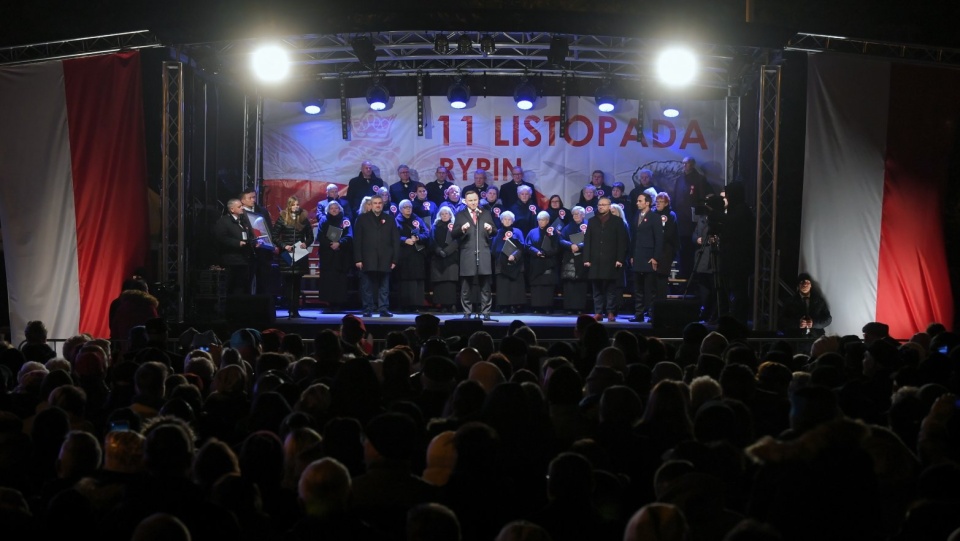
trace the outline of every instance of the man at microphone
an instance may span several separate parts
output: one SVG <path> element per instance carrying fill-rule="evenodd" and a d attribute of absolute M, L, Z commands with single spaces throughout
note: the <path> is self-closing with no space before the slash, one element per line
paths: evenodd
<path fill-rule="evenodd" d="M 479 209 L 479 195 L 475 192 L 469 192 L 464 199 L 466 208 L 457 213 L 454 219 L 452 236 L 459 241 L 460 261 L 461 299 L 465 319 L 469 319 L 475 315 L 489 321 L 492 304 L 491 279 L 493 273 L 490 240 L 496 229 L 493 218 L 490 213 Z M 472 287 L 475 282 L 480 288 L 480 308 L 479 314 L 473 302 Z"/>

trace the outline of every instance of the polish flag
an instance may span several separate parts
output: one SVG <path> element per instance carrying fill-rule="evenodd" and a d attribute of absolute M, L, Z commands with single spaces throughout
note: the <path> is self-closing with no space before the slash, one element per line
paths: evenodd
<path fill-rule="evenodd" d="M 806 152 L 802 212 L 800 270 L 811 274 L 824 292 L 833 318 L 828 333 L 860 335 L 864 323 L 878 321 L 889 324 L 891 337 L 907 339 L 934 321 L 953 327 L 954 307 L 945 243 L 943 208 L 951 165 L 951 153 L 960 129 L 954 120 L 960 117 L 960 100 L 956 100 L 960 81 L 959 71 L 822 53 L 808 56 Z"/>
<path fill-rule="evenodd" d="M 110 302 L 119 295 L 122 281 L 145 263 L 149 243 L 143 110 L 140 58 L 137 51 L 0 68 L 0 194 L 0 227 L 3 237 L 13 343 L 21 341 L 28 320 L 43 320 L 52 338 L 66 338 L 83 331 L 98 337 L 109 337 L 108 313 Z"/>

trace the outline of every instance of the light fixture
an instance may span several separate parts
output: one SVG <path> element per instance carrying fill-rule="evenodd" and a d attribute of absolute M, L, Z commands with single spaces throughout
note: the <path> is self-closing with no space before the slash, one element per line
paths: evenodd
<path fill-rule="evenodd" d="M 480 48 L 483 55 L 486 56 L 495 52 L 495 43 L 492 37 L 488 33 L 480 38 Z"/>
<path fill-rule="evenodd" d="M 254 73 L 261 81 L 268 82 L 276 82 L 285 78 L 289 71 L 290 67 L 290 62 L 286 50 L 277 45 L 266 45 L 254 51 L 252 58 L 252 69 Z"/>
<path fill-rule="evenodd" d="M 438 54 L 444 55 L 449 53 L 450 49 L 450 44 L 449 40 L 446 35 L 442 34 L 438 34 L 434 41 L 434 51 Z"/>
<path fill-rule="evenodd" d="M 522 110 L 528 110 L 532 108 L 537 98 L 537 88 L 529 81 L 527 77 L 523 77 L 515 89 L 514 98 L 518 108 Z"/>
<path fill-rule="evenodd" d="M 301 102 L 305 113 L 311 115 L 316 115 L 321 113 L 323 108 L 323 101 L 318 99 L 309 99 Z"/>
<path fill-rule="evenodd" d="M 669 118 L 677 118 L 680 114 L 680 109 L 678 104 L 674 102 L 664 101 L 662 103 L 662 113 L 664 117 Z"/>
<path fill-rule="evenodd" d="M 376 50 L 371 38 L 364 36 L 360 36 L 353 39 L 351 43 L 351 47 L 354 54 L 360 63 L 368 68 L 372 69 L 375 67 L 376 59 Z"/>
<path fill-rule="evenodd" d="M 569 52 L 569 43 L 565 37 L 555 36 L 551 39 L 548 57 L 548 63 L 553 66 L 562 67 Z"/>
<path fill-rule="evenodd" d="M 697 60 L 693 52 L 687 49 L 681 48 L 673 48 L 662 51 L 657 60 L 657 72 L 660 79 L 666 85 L 675 87 L 689 85 L 694 79 L 698 70 Z"/>
<path fill-rule="evenodd" d="M 385 109 L 389 100 L 389 93 L 386 87 L 378 79 L 367 89 L 366 98 L 371 110 L 377 111 L 381 111 Z"/>
<path fill-rule="evenodd" d="M 472 54 L 472 41 L 470 37 L 465 34 L 461 34 L 457 42 L 457 54 L 462 55 Z"/>
<path fill-rule="evenodd" d="M 605 79 L 596 90 L 595 97 L 595 101 L 600 112 L 607 113 L 612 112 L 615 108 L 618 101 L 618 97 L 614 87 L 613 81 L 609 79 Z"/>
<path fill-rule="evenodd" d="M 461 109 L 465 108 L 471 97 L 470 86 L 459 76 L 449 85 L 447 93 L 447 97 L 451 105 L 455 109 Z"/>

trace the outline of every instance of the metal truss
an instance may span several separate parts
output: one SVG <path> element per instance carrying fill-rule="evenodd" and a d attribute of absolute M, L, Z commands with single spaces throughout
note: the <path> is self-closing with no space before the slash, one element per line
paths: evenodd
<path fill-rule="evenodd" d="M 243 183 L 243 188 L 252 187 L 257 191 L 258 195 L 262 176 L 261 172 L 262 160 L 262 141 L 263 99 L 259 96 L 245 96 L 244 103 L 243 160 L 241 176 Z"/>
<path fill-rule="evenodd" d="M 145 30 L 130 32 L 74 39 L 0 48 L 0 65 L 20 64 L 118 52 L 119 51 L 158 47 L 162 46 L 158 39 L 152 32 Z"/>
<path fill-rule="evenodd" d="M 725 149 L 724 178 L 726 183 L 732 182 L 738 178 L 739 174 L 738 164 L 739 148 L 740 115 L 741 111 L 741 98 L 737 96 L 727 96 L 725 103 L 726 107 Z"/>
<path fill-rule="evenodd" d="M 772 330 L 777 322 L 777 309 L 778 260 L 776 226 L 780 120 L 781 103 L 780 98 L 781 66 L 764 65 L 760 70 L 757 168 L 756 237 L 753 300 L 753 330 Z"/>
<path fill-rule="evenodd" d="M 278 41 L 291 55 L 293 77 L 308 80 L 366 77 L 375 72 L 383 76 L 442 73 L 450 74 L 484 72 L 491 75 L 523 75 L 533 72 L 546 77 L 567 75 L 588 78 L 605 78 L 613 76 L 628 80 L 635 80 L 649 76 L 655 55 L 664 43 L 650 39 L 585 35 L 563 35 L 568 42 L 568 52 L 563 62 L 558 64 L 550 60 L 551 41 L 557 34 L 542 32 L 491 32 L 390 31 L 368 34 L 341 34 L 289 36 Z M 731 81 L 743 67 L 744 59 L 756 58 L 761 48 L 697 43 L 695 49 L 701 62 L 699 79 L 693 84 L 701 87 L 726 88 L 737 83 Z M 231 73 L 237 78 L 247 71 L 250 52 L 261 43 L 252 39 L 235 41 L 184 45 L 178 50 L 220 74 Z M 375 49 L 375 65 L 363 64 L 354 53 L 351 41 L 359 36 L 369 38 Z M 445 52 L 434 45 L 437 37 L 446 38 L 450 51 Z M 458 48 L 457 42 L 464 36 L 470 40 L 470 47 Z M 480 40 L 489 38 L 493 47 L 481 51 Z"/>
<path fill-rule="evenodd" d="M 811 52 L 832 52 L 875 56 L 921 63 L 930 63 L 944 65 L 960 65 L 960 49 L 896 43 L 817 34 L 799 33 L 788 40 L 785 50 Z"/>
<path fill-rule="evenodd" d="M 160 188 L 161 208 L 161 223 L 160 280 L 167 283 L 173 283 L 177 285 L 172 296 L 178 321 L 183 321 L 184 315 L 185 266 L 184 255 L 184 176 L 185 158 L 184 129 L 185 117 L 184 104 L 183 65 L 179 62 L 163 62 L 162 84 L 163 88 L 162 150 L 162 175 Z"/>

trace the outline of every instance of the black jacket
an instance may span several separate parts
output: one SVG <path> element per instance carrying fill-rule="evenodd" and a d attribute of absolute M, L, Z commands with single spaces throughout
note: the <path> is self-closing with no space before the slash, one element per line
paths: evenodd
<path fill-rule="evenodd" d="M 399 251 L 399 230 L 397 229 L 394 216 L 384 211 L 378 216 L 371 212 L 361 214 L 354 224 L 354 263 L 363 262 L 363 270 L 369 272 L 391 272 L 391 266 L 397 263 Z"/>
<path fill-rule="evenodd" d="M 221 260 L 225 266 L 247 265 L 254 256 L 253 246 L 255 242 L 248 220 L 242 214 L 237 220 L 230 213 L 221 217 L 216 223 L 214 229 L 214 236 L 220 248 Z M 245 246 L 241 247 L 240 245 L 246 236 Z"/>
<path fill-rule="evenodd" d="M 584 263 L 590 263 L 588 270 L 588 278 L 594 280 L 613 280 L 622 279 L 624 268 L 615 267 L 616 262 L 626 263 L 624 259 L 629 243 L 628 233 L 622 219 L 610 213 L 606 222 L 602 222 L 599 214 L 589 219 L 584 244 Z"/>

